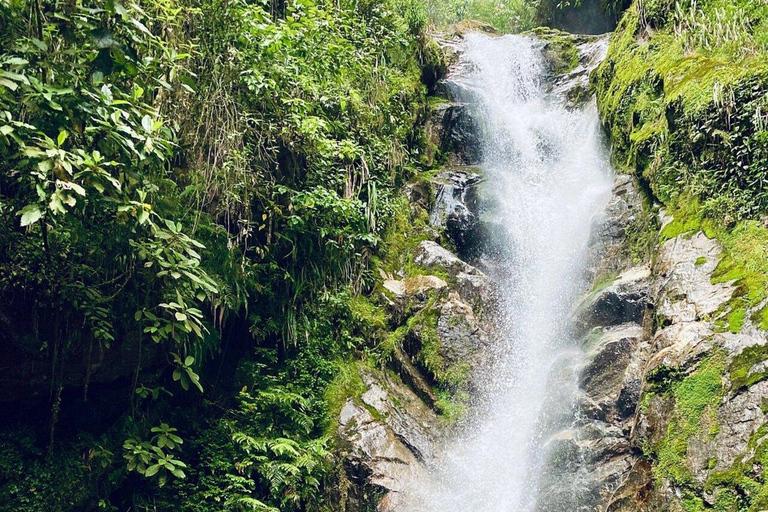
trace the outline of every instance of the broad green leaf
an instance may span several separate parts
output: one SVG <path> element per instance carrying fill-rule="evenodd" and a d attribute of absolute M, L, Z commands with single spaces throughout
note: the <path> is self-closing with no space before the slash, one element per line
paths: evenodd
<path fill-rule="evenodd" d="M 19 213 L 21 216 L 21 226 L 23 227 L 31 225 L 38 221 L 42 216 L 42 212 L 40 209 L 39 205 L 32 204 L 24 207 Z"/>
<path fill-rule="evenodd" d="M 18 89 L 18 85 L 14 82 L 1 77 L 0 78 L 0 85 L 4 86 L 12 91 L 16 91 Z"/>
<path fill-rule="evenodd" d="M 147 133 L 152 133 L 153 129 L 153 124 L 154 124 L 152 119 L 149 115 L 145 115 L 142 119 L 142 126 Z"/>

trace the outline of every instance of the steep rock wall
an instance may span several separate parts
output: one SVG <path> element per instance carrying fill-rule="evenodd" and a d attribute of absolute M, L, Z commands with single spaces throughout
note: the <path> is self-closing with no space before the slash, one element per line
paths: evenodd
<path fill-rule="evenodd" d="M 599 511 L 759 511 L 768 507 L 765 476 L 766 388 L 766 280 L 768 237 L 764 220 L 764 188 L 753 178 L 765 169 L 764 126 L 754 110 L 763 108 L 766 96 L 764 35 L 768 12 L 763 4 L 735 1 L 686 5 L 681 2 L 634 3 L 620 23 L 604 63 L 592 76 L 602 117 L 611 139 L 616 164 L 635 178 L 646 200 L 644 214 L 648 221 L 626 230 L 619 245 L 632 246 L 641 238 L 651 250 L 639 259 L 650 269 L 642 334 L 629 359 L 628 370 L 635 376 L 639 397 L 628 419 L 609 422 L 622 430 L 622 440 L 628 447 L 628 469 L 599 497 Z M 617 302 L 612 295 L 612 316 L 596 306 L 584 320 L 593 324 L 619 323 L 622 313 L 637 306 L 633 296 Z M 626 386 L 613 386 L 614 392 L 624 393 Z"/>

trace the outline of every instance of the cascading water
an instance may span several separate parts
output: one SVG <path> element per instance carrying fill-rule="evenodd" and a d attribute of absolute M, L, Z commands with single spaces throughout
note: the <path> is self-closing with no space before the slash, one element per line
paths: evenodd
<path fill-rule="evenodd" d="M 478 405 L 467 429 L 451 441 L 429 470 L 427 481 L 414 482 L 407 494 L 408 512 L 524 512 L 540 510 L 538 489 L 547 465 L 547 440 L 551 433 L 573 421 L 576 384 L 567 371 L 580 354 L 578 343 L 569 336 L 569 319 L 575 298 L 584 290 L 584 260 L 593 221 L 610 198 L 612 175 L 600 136 L 599 124 L 594 106 L 569 111 L 547 88 L 547 72 L 540 41 L 520 36 L 492 37 L 470 33 L 462 43 L 460 62 L 452 78 L 457 99 L 470 105 L 483 143 L 485 222 L 496 226 L 495 253 L 487 257 L 495 262 L 487 268 L 502 290 L 499 324 L 501 338 L 493 367 L 488 369 L 479 384 L 483 403 Z"/>

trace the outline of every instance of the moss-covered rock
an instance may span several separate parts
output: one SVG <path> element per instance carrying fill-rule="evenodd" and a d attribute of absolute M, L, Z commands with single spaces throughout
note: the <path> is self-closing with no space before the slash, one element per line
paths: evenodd
<path fill-rule="evenodd" d="M 544 51 L 544 56 L 549 64 L 551 72 L 555 75 L 559 75 L 567 73 L 575 69 L 579 64 L 579 52 L 576 44 L 580 37 L 558 30 L 545 27 L 538 27 L 524 34 L 534 36 L 545 42 Z"/>

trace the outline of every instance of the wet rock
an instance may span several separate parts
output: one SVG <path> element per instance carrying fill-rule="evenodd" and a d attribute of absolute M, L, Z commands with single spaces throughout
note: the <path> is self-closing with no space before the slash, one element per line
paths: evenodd
<path fill-rule="evenodd" d="M 625 247 L 628 229 L 641 220 L 643 215 L 642 196 L 634 179 L 628 175 L 618 175 L 614 183 L 611 199 L 592 230 L 587 260 L 587 265 L 591 276 L 601 276 L 619 273 L 631 266 L 631 261 Z"/>
<path fill-rule="evenodd" d="M 612 492 L 607 501 L 606 512 L 650 512 L 651 509 L 647 508 L 647 503 L 652 490 L 652 471 L 650 463 L 644 459 L 639 458 L 635 459 L 629 471 L 624 475 L 616 489 Z"/>
<path fill-rule="evenodd" d="M 455 288 L 462 299 L 471 304 L 478 316 L 487 317 L 493 316 L 497 308 L 499 295 L 498 285 L 494 281 L 480 271 L 474 273 L 460 272 L 456 277 L 456 281 Z"/>
<path fill-rule="evenodd" d="M 463 103 L 451 103 L 442 105 L 435 115 L 442 116 L 440 135 L 440 149 L 446 154 L 450 155 L 450 159 L 454 162 L 461 165 L 476 165 L 482 161 L 480 131 L 471 106 Z"/>
<path fill-rule="evenodd" d="M 577 307 L 576 318 L 576 325 L 582 332 L 587 331 L 597 326 L 609 326 L 630 323 L 642 324 L 648 302 L 651 274 L 649 266 L 640 266 L 628 270 L 622 274 L 610 284 L 593 292 L 584 298 Z"/>
<path fill-rule="evenodd" d="M 448 367 L 460 364 L 469 364 L 475 367 L 481 349 L 488 344 L 488 335 L 481 327 L 471 306 L 462 300 L 457 293 L 452 293 L 441 309 L 437 327 L 437 333 L 439 341 L 439 352 Z"/>
<path fill-rule="evenodd" d="M 457 256 L 437 243 L 432 241 L 424 241 L 417 247 L 414 260 L 415 264 L 428 268 L 440 268 L 444 269 L 451 275 L 455 276 L 462 272 L 467 273 L 477 273 L 479 271 L 462 260 Z"/>
<path fill-rule="evenodd" d="M 478 188 L 482 179 L 476 168 L 453 168 L 442 171 L 433 180 L 436 193 L 435 205 L 430 218 L 431 224 L 437 227 L 443 227 L 456 245 L 461 255 L 470 251 L 471 247 L 479 243 L 480 235 L 478 228 L 479 211 L 478 196 Z"/>
<path fill-rule="evenodd" d="M 543 446 L 548 455 L 543 474 L 547 475 L 541 483 L 543 490 L 536 508 L 537 512 L 567 512 L 600 510 L 599 505 L 605 502 L 629 472 L 633 462 L 628 441 L 621 430 L 605 422 L 590 422 L 583 425 L 556 434 Z"/>
<path fill-rule="evenodd" d="M 555 31 L 550 33 L 549 41 L 545 47 L 545 55 L 549 61 L 552 72 L 558 75 L 553 79 L 552 93 L 563 100 L 566 106 L 570 108 L 582 108 L 592 97 L 592 92 L 589 85 L 589 75 L 602 61 L 607 51 L 609 43 L 609 37 L 605 36 L 597 37 L 584 37 Z M 573 40 L 574 49 L 569 51 L 568 39 Z M 577 58 L 577 64 L 572 69 L 574 56 Z"/>
<path fill-rule="evenodd" d="M 619 423 L 634 414 L 640 393 L 640 377 L 629 370 L 637 348 L 642 341 L 643 333 L 642 327 L 636 324 L 626 324 L 614 328 L 604 330 L 598 334 L 599 338 L 589 350 L 587 363 L 580 376 L 580 387 L 584 392 L 589 404 L 588 409 L 591 418 Z"/>

